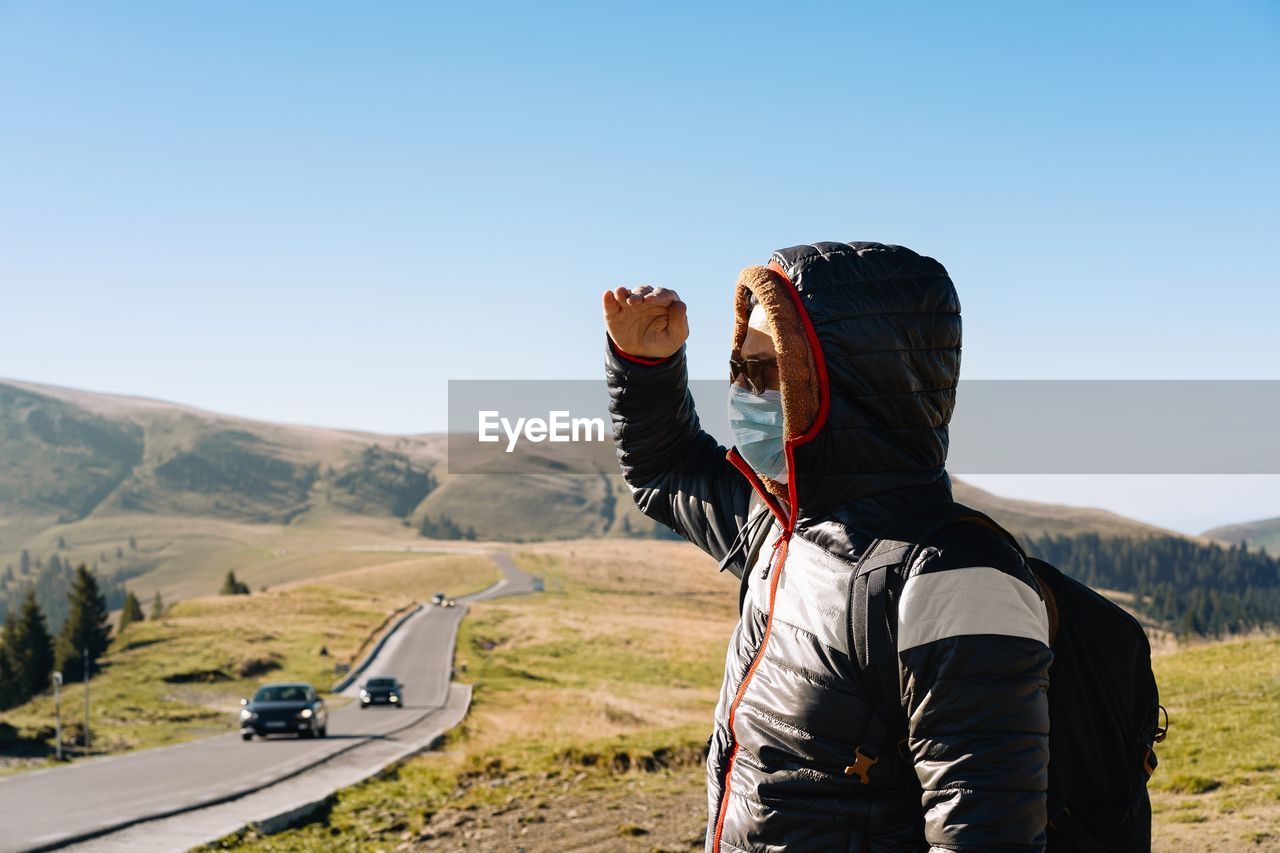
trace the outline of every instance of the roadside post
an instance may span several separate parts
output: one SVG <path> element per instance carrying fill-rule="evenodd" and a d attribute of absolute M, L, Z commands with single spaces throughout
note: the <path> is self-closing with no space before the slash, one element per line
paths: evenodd
<path fill-rule="evenodd" d="M 86 646 L 84 649 L 84 685 L 85 689 L 84 696 L 84 753 L 87 755 L 89 751 L 91 738 L 90 733 L 90 667 L 89 650 Z"/>
<path fill-rule="evenodd" d="M 52 674 L 55 696 L 55 743 L 56 757 L 57 761 L 61 762 L 63 758 L 62 749 L 62 738 L 60 704 L 60 690 L 63 680 L 61 671 L 54 671 Z"/>

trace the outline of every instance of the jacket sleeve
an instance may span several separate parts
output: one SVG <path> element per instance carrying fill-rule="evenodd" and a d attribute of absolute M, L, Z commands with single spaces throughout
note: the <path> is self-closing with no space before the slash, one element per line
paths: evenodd
<path fill-rule="evenodd" d="M 747 515 L 752 488 L 726 459 L 726 449 L 701 428 L 688 387 L 685 347 L 663 361 L 635 360 L 621 354 L 607 339 L 606 366 L 614 438 L 622 474 L 638 507 L 645 515 L 669 527 L 719 561 L 728 553 Z"/>
<path fill-rule="evenodd" d="M 907 581 L 898 604 L 898 652 L 909 748 L 922 789 L 926 839 L 934 851 L 1041 851 L 1045 848 L 1049 750 L 1048 671 L 1052 661 L 1046 610 L 1033 577 L 1019 559 L 986 560 L 975 564 L 946 554 L 945 548 L 923 563 Z"/>

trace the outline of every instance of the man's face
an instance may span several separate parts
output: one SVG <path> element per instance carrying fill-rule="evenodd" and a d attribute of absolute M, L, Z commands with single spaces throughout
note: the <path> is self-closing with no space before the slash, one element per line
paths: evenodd
<path fill-rule="evenodd" d="M 733 383 L 758 394 L 765 390 L 779 390 L 779 375 L 776 350 L 763 306 L 756 305 L 749 318 L 747 331 L 737 356 L 745 369 L 734 371 Z"/>

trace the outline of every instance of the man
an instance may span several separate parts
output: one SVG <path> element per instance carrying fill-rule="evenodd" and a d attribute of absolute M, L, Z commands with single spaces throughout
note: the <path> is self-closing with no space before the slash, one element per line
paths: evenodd
<path fill-rule="evenodd" d="M 872 765 L 856 754 L 877 707 L 849 650 L 849 578 L 855 562 L 886 525 L 915 506 L 952 496 L 945 460 L 960 363 L 961 327 L 957 294 L 943 266 L 902 247 L 870 243 L 821 243 L 775 251 L 767 267 L 747 267 L 736 282 L 729 407 L 736 447 L 727 452 L 700 427 L 687 386 L 684 346 L 688 333 L 685 305 L 673 291 L 647 286 L 604 293 L 611 406 L 622 471 L 642 512 L 677 531 L 743 578 L 742 613 L 731 638 L 708 756 L 708 850 L 1022 851 L 1044 849 L 1048 753 L 1048 620 L 1036 583 L 1018 555 L 999 537 L 973 525 L 949 526 L 914 565 L 896 608 L 896 654 L 903 725 Z"/>

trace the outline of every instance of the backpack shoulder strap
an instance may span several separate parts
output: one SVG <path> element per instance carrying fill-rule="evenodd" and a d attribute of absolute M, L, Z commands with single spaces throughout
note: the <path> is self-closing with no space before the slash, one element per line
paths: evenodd
<path fill-rule="evenodd" d="M 888 628 L 888 612 L 880 613 L 877 605 L 888 605 L 883 596 L 891 572 L 902 579 L 932 538 L 939 530 L 956 523 L 975 523 L 1002 534 L 1025 559 L 1025 554 L 1015 538 L 984 513 L 953 501 L 945 499 L 919 504 L 886 525 L 879 538 L 873 541 L 855 565 L 851 587 L 850 629 L 851 639 L 849 647 L 862 668 L 884 663 L 888 648 L 877 640 L 880 617 L 884 615 Z"/>
<path fill-rule="evenodd" d="M 905 729 L 905 716 L 900 703 L 901 686 L 895 661 L 896 626 L 890 606 L 908 572 L 939 530 L 956 523 L 975 523 L 1002 534 L 1025 559 L 1025 553 L 1013 536 L 984 513 L 953 501 L 944 499 L 917 505 L 888 524 L 855 565 L 850 588 L 849 617 L 849 650 L 874 707 L 867 730 L 855 752 L 855 762 L 845 768 L 846 775 L 857 776 L 864 785 L 869 782 L 869 770 L 878 762 L 888 733 Z"/>
<path fill-rule="evenodd" d="M 900 728 L 903 714 L 900 706 L 897 667 L 892 665 L 895 627 L 891 622 L 888 604 L 891 582 L 902 574 L 903 567 L 909 565 L 918 546 L 910 541 L 881 538 L 873 541 L 856 564 L 850 586 L 849 615 L 849 651 L 872 709 L 861 743 L 856 749 L 853 763 L 844 768 L 845 775 L 854 776 L 864 785 L 870 783 L 870 770 L 878 763 L 889 730 Z"/>

